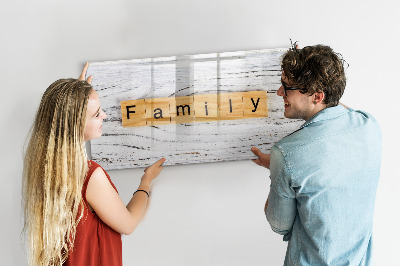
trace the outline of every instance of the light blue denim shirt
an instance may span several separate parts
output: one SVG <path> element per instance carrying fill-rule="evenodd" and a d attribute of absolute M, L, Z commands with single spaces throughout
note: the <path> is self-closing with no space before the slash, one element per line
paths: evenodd
<path fill-rule="evenodd" d="M 381 154 L 381 133 L 378 123 L 371 115 L 364 112 L 347 109 L 342 106 L 337 106 L 322 110 L 302 125 L 300 129 L 282 139 L 271 150 L 270 176 L 271 185 L 268 199 L 269 203 L 266 213 L 267 219 L 274 231 L 283 235 L 284 241 L 289 241 L 284 265 L 371 265 L 372 233 L 373 216 L 375 197 L 380 172 Z"/>

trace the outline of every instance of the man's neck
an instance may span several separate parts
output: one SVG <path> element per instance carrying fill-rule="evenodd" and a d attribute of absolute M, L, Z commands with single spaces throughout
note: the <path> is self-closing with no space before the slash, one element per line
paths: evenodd
<path fill-rule="evenodd" d="M 305 121 L 307 121 L 317 114 L 318 113 L 323 110 L 327 108 L 328 107 L 324 104 L 317 104 L 306 118 Z"/>

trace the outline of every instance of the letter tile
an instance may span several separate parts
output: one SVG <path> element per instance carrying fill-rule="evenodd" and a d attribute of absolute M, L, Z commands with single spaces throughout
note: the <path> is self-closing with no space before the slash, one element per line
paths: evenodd
<path fill-rule="evenodd" d="M 174 100 L 171 100 L 170 109 L 171 119 L 171 123 L 193 123 L 194 121 L 194 97 L 192 96 L 184 96 L 182 97 L 177 97 L 176 96 Z"/>
<path fill-rule="evenodd" d="M 146 113 L 146 120 L 147 126 L 157 125 L 161 125 L 170 124 L 171 122 L 170 108 L 170 104 L 171 98 L 165 98 L 159 98 L 145 99 Z"/>
<path fill-rule="evenodd" d="M 122 126 L 125 127 L 137 127 L 146 126 L 145 109 L 145 101 L 146 100 L 143 99 L 139 100 L 135 100 L 121 101 Z"/>
<path fill-rule="evenodd" d="M 195 118 L 195 122 L 199 122 L 214 121 L 218 120 L 218 98 L 217 94 L 207 94 L 203 95 L 194 95 L 194 102 Z"/>
<path fill-rule="evenodd" d="M 267 98 L 267 92 L 265 91 L 252 91 L 248 92 L 244 92 L 242 93 L 243 97 L 243 105 L 244 119 L 249 118 L 264 117 L 268 117 Z"/>
<path fill-rule="evenodd" d="M 219 120 L 227 120 L 242 119 L 243 117 L 243 108 L 242 93 L 240 92 L 236 92 L 234 93 L 222 93 L 218 94 L 219 103 Z"/>

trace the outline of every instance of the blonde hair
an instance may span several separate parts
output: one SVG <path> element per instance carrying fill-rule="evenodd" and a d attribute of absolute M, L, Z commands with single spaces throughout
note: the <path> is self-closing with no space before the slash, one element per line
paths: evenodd
<path fill-rule="evenodd" d="M 29 141 L 25 155 L 23 177 L 23 198 L 25 223 L 23 232 L 26 234 L 29 253 L 29 265 L 62 265 L 72 250 L 77 226 L 83 215 L 82 188 L 88 169 L 86 150 L 84 146 L 84 131 L 86 120 L 87 102 L 92 89 L 91 85 L 86 82 L 73 79 L 61 79 L 50 85 L 44 93 L 29 137 Z"/>

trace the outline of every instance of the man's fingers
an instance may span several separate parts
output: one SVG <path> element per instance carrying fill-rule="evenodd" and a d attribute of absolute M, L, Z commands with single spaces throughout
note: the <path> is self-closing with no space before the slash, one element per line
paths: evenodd
<path fill-rule="evenodd" d="M 258 148 L 254 147 L 252 147 L 251 150 L 255 155 L 259 157 L 263 154 Z"/>
<path fill-rule="evenodd" d="M 251 159 L 252 161 L 258 165 L 261 165 L 261 163 L 260 159 Z"/>

